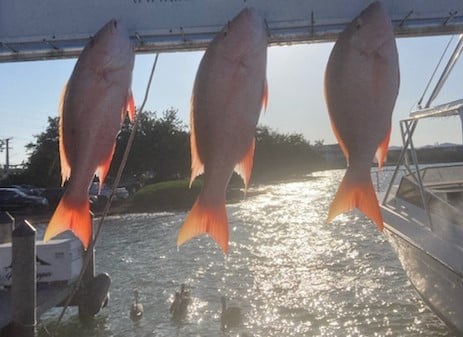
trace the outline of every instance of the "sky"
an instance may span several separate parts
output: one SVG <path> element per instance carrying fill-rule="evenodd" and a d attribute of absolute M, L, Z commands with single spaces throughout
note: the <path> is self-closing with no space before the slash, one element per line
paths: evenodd
<path fill-rule="evenodd" d="M 269 93 L 268 110 L 261 114 L 259 123 L 282 133 L 300 133 L 312 143 L 321 139 L 326 144 L 336 143 L 330 124 L 323 92 L 323 78 L 326 65 L 333 43 L 317 43 L 285 46 L 273 46 L 268 48 L 267 74 Z M 57 117 L 59 96 L 73 69 L 76 59 L 0 63 L 0 139 L 10 138 L 10 165 L 19 164 L 27 159 L 25 145 L 36 140 L 34 136 L 44 132 L 48 124 L 48 117 Z M 401 84 L 392 119 L 391 146 L 401 146 L 399 120 L 406 118 L 418 101 L 442 54 L 451 37 L 446 35 L 437 37 L 397 38 L 401 77 Z M 164 53 L 160 55 L 145 110 L 161 112 L 172 107 L 178 109 L 178 115 L 188 126 L 189 120 L 189 103 L 194 79 L 203 51 Z M 445 119 L 420 122 L 414 143 L 419 146 L 440 143 L 462 143 L 460 120 L 457 116 Z M 143 99 L 149 75 L 155 54 L 141 54 L 136 56 L 132 86 L 136 105 L 140 105 Z M 462 98 L 462 87 L 463 61 L 459 61 L 434 105 Z M 0 155 L 0 166 L 5 165 L 5 150 Z M 451 43 L 456 43 L 456 36 Z"/>

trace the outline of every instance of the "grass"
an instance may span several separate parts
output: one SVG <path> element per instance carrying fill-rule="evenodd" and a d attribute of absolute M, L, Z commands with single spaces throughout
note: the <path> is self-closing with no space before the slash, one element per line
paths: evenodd
<path fill-rule="evenodd" d="M 189 180 L 175 180 L 162 182 L 146 186 L 135 193 L 131 201 L 130 210 L 132 212 L 143 212 L 167 210 L 189 209 L 193 204 L 201 189 L 202 185 L 202 181 L 197 179 L 193 184 L 191 188 L 189 188 Z"/>
<path fill-rule="evenodd" d="M 199 194 L 203 185 L 203 181 L 202 177 L 198 177 L 190 188 L 188 179 L 166 181 L 148 185 L 136 192 L 130 199 L 125 201 L 118 207 L 114 208 L 115 213 L 138 213 L 163 211 L 184 210 L 190 210 Z M 226 196 L 227 203 L 241 202 L 244 198 L 244 191 L 235 183 L 231 182 L 227 189 Z M 256 194 L 248 192 L 247 196 Z"/>

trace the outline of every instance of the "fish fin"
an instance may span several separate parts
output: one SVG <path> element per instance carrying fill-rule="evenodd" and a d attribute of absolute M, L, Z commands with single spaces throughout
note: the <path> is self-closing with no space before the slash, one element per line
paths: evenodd
<path fill-rule="evenodd" d="M 63 133 L 63 113 L 64 101 L 67 91 L 68 83 L 63 88 L 61 94 L 59 102 L 59 151 L 60 155 L 61 177 L 62 178 L 61 183 L 62 187 L 69 178 L 71 174 L 71 169 L 66 153 L 64 145 Z"/>
<path fill-rule="evenodd" d="M 229 235 L 228 230 L 228 223 L 225 204 L 225 200 L 215 206 L 206 205 L 201 200 L 201 195 L 200 195 L 192 208 L 178 234 L 177 241 L 177 248 L 192 238 L 193 238 L 202 234 L 209 234 L 218 244 L 226 255 L 228 251 L 228 239 Z"/>
<path fill-rule="evenodd" d="M 190 189 L 196 177 L 200 175 L 204 172 L 204 165 L 199 155 L 198 149 L 196 141 L 196 135 L 194 126 L 194 122 L 193 111 L 190 118 L 190 129 L 191 127 L 190 135 L 190 139 L 191 161 L 191 176 L 189 185 Z"/>
<path fill-rule="evenodd" d="M 245 185 L 245 191 L 247 190 L 249 183 L 252 171 L 254 154 L 255 146 L 255 138 L 254 138 L 248 150 L 244 156 L 239 163 L 235 166 L 234 170 L 241 176 Z"/>
<path fill-rule="evenodd" d="M 53 237 L 67 230 L 71 230 L 81 241 L 85 249 L 87 249 L 90 242 L 92 229 L 90 212 L 88 200 L 83 200 L 80 202 L 73 202 L 64 196 L 58 205 L 46 229 L 44 239 L 45 243 Z"/>
<path fill-rule="evenodd" d="M 109 170 L 113 156 L 115 151 L 115 144 L 114 144 L 111 151 L 109 155 L 106 159 L 101 161 L 97 168 L 95 173 L 96 175 L 99 179 L 99 193 L 100 193 L 105 179 Z"/>
<path fill-rule="evenodd" d="M 372 183 L 370 179 L 360 182 L 354 178 L 350 170 L 348 169 L 345 175 L 330 207 L 328 214 L 327 223 L 331 222 L 336 216 L 342 213 L 347 212 L 355 208 L 359 209 L 364 214 L 376 224 L 379 230 L 383 231 L 383 221 L 377 198 Z"/>
<path fill-rule="evenodd" d="M 128 94 L 127 101 L 127 107 L 126 107 L 130 121 L 133 123 L 135 121 L 135 117 L 136 113 L 135 104 L 133 94 L 131 90 L 130 89 Z"/>
<path fill-rule="evenodd" d="M 262 106 L 265 112 L 267 111 L 268 103 L 268 84 L 267 80 L 265 80 L 263 92 L 262 101 Z"/>
<path fill-rule="evenodd" d="M 378 166 L 380 169 L 382 168 L 387 156 L 388 150 L 389 141 L 390 141 L 391 130 L 390 128 L 385 137 L 377 148 L 375 156 L 377 160 L 378 164 Z"/>
<path fill-rule="evenodd" d="M 335 136 L 342 151 L 348 163 L 349 163 L 349 153 L 346 146 L 343 141 L 335 125 L 335 123 L 331 122 L 332 129 Z M 331 120 L 331 115 L 330 118 Z"/>

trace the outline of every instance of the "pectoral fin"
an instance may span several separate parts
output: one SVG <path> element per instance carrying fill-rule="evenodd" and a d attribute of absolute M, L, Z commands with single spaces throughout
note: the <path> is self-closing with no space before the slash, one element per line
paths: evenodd
<path fill-rule="evenodd" d="M 130 121 L 133 123 L 135 121 L 135 117 L 136 113 L 135 104 L 132 91 L 130 89 L 129 91 L 127 101 L 127 107 L 126 107 Z"/>
<path fill-rule="evenodd" d="M 100 163 L 97 168 L 95 173 L 96 175 L 99 179 L 99 190 L 100 192 L 104 182 L 104 181 L 110 168 L 111 163 L 115 150 L 115 144 L 114 144 L 107 158 L 101 162 Z"/>
<path fill-rule="evenodd" d="M 67 93 L 67 84 L 63 87 L 59 102 L 59 151 L 60 155 L 61 175 L 62 178 L 61 183 L 62 187 L 69 178 L 71 173 L 71 168 L 67 156 L 64 144 L 64 140 L 63 135 L 64 135 L 63 126 L 63 114 L 64 100 Z"/>
<path fill-rule="evenodd" d="M 266 79 L 265 82 L 263 90 L 262 105 L 265 112 L 267 110 L 268 102 L 268 83 Z"/>
<path fill-rule="evenodd" d="M 255 138 L 254 138 L 248 150 L 240 162 L 236 165 L 234 169 L 242 178 L 245 185 L 245 190 L 247 190 L 249 183 L 252 171 L 255 146 Z"/>
<path fill-rule="evenodd" d="M 196 139 L 196 135 L 195 131 L 194 122 L 193 111 L 190 117 L 190 140 L 191 162 L 191 173 L 190 182 L 189 186 L 191 186 L 197 176 L 201 175 L 204 171 L 204 165 L 199 155 Z"/>
<path fill-rule="evenodd" d="M 378 147 L 376 151 L 376 152 L 375 156 L 378 162 L 378 167 L 381 169 L 387 157 L 388 148 L 390 139 L 391 132 L 390 128 L 385 137 Z"/>

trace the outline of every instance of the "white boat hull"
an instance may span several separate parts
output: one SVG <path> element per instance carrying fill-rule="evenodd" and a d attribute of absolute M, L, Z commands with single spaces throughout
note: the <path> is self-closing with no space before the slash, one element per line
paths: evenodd
<path fill-rule="evenodd" d="M 425 302 L 430 308 L 442 321 L 459 335 L 463 335 L 463 302 L 463 280 L 462 275 L 460 275 L 421 249 L 386 227 L 385 232 L 401 263 L 410 281 Z"/>
<path fill-rule="evenodd" d="M 463 335 L 463 229 L 447 221 L 441 217 L 432 215 L 433 226 L 429 224 L 429 220 L 420 209 L 413 205 L 399 199 L 394 199 L 387 206 L 382 204 L 382 211 L 385 225 L 384 231 L 391 245 L 395 251 L 410 281 L 424 301 L 437 316 L 458 335 Z"/>

